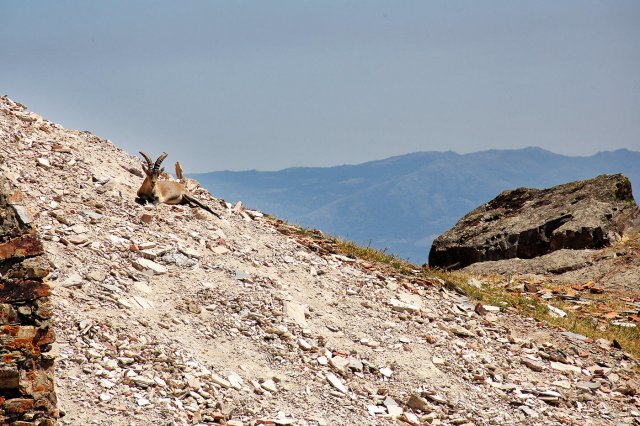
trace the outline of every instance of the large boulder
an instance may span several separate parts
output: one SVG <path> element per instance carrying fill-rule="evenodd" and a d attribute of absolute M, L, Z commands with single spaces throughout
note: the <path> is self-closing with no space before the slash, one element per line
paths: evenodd
<path fill-rule="evenodd" d="M 504 192 L 491 201 L 468 213 L 457 224 L 434 241 L 429 254 L 429 266 L 450 269 L 458 269 L 477 262 L 500 260 L 514 258 L 528 259 L 547 254 L 560 249 L 577 249 L 600 248 L 610 244 L 621 236 L 638 206 L 633 199 L 630 181 L 623 174 L 599 176 L 593 179 L 573 182 L 546 189 L 521 188 Z"/>

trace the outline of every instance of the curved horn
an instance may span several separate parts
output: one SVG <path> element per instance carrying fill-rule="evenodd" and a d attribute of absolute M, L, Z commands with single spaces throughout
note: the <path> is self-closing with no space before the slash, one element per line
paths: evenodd
<path fill-rule="evenodd" d="M 158 157 L 153 166 L 153 173 L 158 173 L 161 164 L 167 156 L 168 154 L 164 152 Z"/>
<path fill-rule="evenodd" d="M 145 153 L 141 151 L 139 152 L 146 161 L 149 167 L 150 166 L 151 166 L 153 162 L 152 161 L 148 154 Z"/>
<path fill-rule="evenodd" d="M 141 151 L 138 153 L 140 153 L 146 162 L 146 168 L 143 164 L 143 169 L 146 174 L 148 174 L 151 170 L 153 166 L 153 163 L 151 159 L 148 154 L 145 153 Z"/>

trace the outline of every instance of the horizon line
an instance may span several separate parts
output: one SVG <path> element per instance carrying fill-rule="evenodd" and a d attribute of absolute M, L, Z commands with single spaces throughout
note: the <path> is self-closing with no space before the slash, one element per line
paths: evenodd
<path fill-rule="evenodd" d="M 325 166 L 292 166 L 274 170 L 262 170 L 254 169 L 232 170 L 230 169 L 188 173 L 185 174 L 193 176 L 214 173 L 234 172 L 233 173 L 251 172 L 266 173 L 275 173 L 292 170 L 303 169 L 326 169 L 344 167 L 353 167 L 415 155 L 422 154 L 451 154 L 461 156 L 473 155 L 497 151 L 501 152 L 535 150 L 540 151 L 562 157 L 571 158 L 586 158 L 593 157 L 600 154 L 626 151 L 640 154 L 640 151 L 635 151 L 628 148 L 622 148 L 598 151 L 590 155 L 569 155 L 557 153 L 541 147 L 535 146 L 529 146 L 521 148 L 495 148 L 476 151 L 471 152 L 461 153 L 451 150 L 446 150 L 440 151 L 436 150 L 424 151 L 415 151 L 383 158 L 356 163 L 347 163 Z"/>

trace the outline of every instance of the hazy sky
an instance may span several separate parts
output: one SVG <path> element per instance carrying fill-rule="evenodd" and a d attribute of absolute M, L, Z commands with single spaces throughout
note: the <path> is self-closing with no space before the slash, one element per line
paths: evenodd
<path fill-rule="evenodd" d="M 66 127 L 92 131 L 134 154 L 141 149 L 155 155 L 164 149 L 189 172 L 231 169 L 273 170 L 286 167 L 356 163 L 409 152 L 429 150 L 467 152 L 494 148 L 543 147 L 559 153 L 583 155 L 622 147 L 640 150 L 640 1 L 476 1 L 299 1 L 19 1 L 0 2 L 0 92 Z"/>

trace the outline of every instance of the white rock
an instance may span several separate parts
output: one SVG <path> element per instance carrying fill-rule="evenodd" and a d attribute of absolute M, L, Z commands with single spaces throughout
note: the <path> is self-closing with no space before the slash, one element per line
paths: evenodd
<path fill-rule="evenodd" d="M 298 341 L 298 345 L 304 350 L 311 350 L 313 347 L 313 345 L 312 345 L 304 339 L 303 338 L 299 338 Z"/>
<path fill-rule="evenodd" d="M 261 212 L 254 210 L 246 209 L 245 212 L 253 219 L 264 217 L 264 214 Z"/>
<path fill-rule="evenodd" d="M 622 321 L 612 321 L 611 324 L 619 327 L 630 328 L 636 328 L 636 324 L 630 322 Z"/>
<path fill-rule="evenodd" d="M 387 410 L 386 411 L 385 407 L 370 404 L 367 407 L 368 412 L 372 415 L 382 414 L 386 414 Z"/>
<path fill-rule="evenodd" d="M 155 380 L 144 376 L 137 376 L 131 378 L 131 381 L 137 385 L 143 388 L 147 388 L 147 387 L 155 385 Z"/>
<path fill-rule="evenodd" d="M 22 223 L 27 224 L 31 223 L 33 221 L 33 217 L 30 212 L 26 207 L 19 205 L 12 205 L 13 209 L 14 209 L 18 216 L 18 217 Z"/>
<path fill-rule="evenodd" d="M 398 300 L 405 303 L 416 306 L 419 308 L 423 308 L 423 301 L 422 297 L 418 294 L 410 293 L 404 291 L 400 291 L 397 295 Z"/>
<path fill-rule="evenodd" d="M 115 386 L 115 383 L 107 379 L 100 379 L 100 381 L 99 382 L 102 387 L 109 389 Z"/>
<path fill-rule="evenodd" d="M 500 308 L 496 306 L 490 305 L 483 305 L 484 309 L 489 312 L 493 312 L 495 313 L 500 312 Z"/>
<path fill-rule="evenodd" d="M 40 157 L 36 159 L 36 161 L 37 165 L 47 170 L 51 169 L 51 165 L 48 159 L 41 157 Z"/>
<path fill-rule="evenodd" d="M 307 324 L 305 316 L 305 312 L 306 308 L 303 304 L 292 301 L 285 301 L 283 305 L 284 309 L 284 313 L 287 318 L 294 321 L 296 323 L 301 327 L 306 327 Z"/>
<path fill-rule="evenodd" d="M 382 367 L 384 368 L 380 368 L 379 371 L 382 375 L 388 378 L 389 378 L 392 376 L 393 372 L 394 371 L 387 367 Z"/>
<path fill-rule="evenodd" d="M 435 365 L 444 365 L 445 363 L 445 359 L 435 356 L 433 356 L 432 359 L 432 363 Z"/>
<path fill-rule="evenodd" d="M 153 248 L 157 246 L 157 243 L 155 242 L 143 242 L 136 245 L 142 250 L 150 249 Z"/>
<path fill-rule="evenodd" d="M 266 390 L 270 392 L 274 393 L 278 391 L 278 389 L 274 381 L 270 379 L 268 379 L 261 383 L 261 387 Z"/>
<path fill-rule="evenodd" d="M 538 418 L 539 416 L 539 414 L 535 411 L 529 407 L 525 405 L 521 405 L 519 408 L 528 416 L 532 418 Z"/>
<path fill-rule="evenodd" d="M 334 356 L 329 360 L 329 364 L 337 370 L 340 371 L 346 371 L 350 362 L 349 359 L 341 356 Z"/>
<path fill-rule="evenodd" d="M 229 253 L 230 251 L 227 247 L 220 245 L 215 247 L 214 247 L 210 250 L 214 253 L 218 255 L 221 255 Z"/>
<path fill-rule="evenodd" d="M 327 373 L 326 377 L 330 384 L 334 387 L 339 391 L 345 394 L 348 394 L 348 388 L 341 382 L 339 378 L 334 375 L 336 374 L 331 373 Z"/>
<path fill-rule="evenodd" d="M 415 425 L 420 425 L 420 421 L 418 417 L 413 413 L 409 412 L 405 412 L 403 415 L 404 420 L 410 424 Z"/>
<path fill-rule="evenodd" d="M 114 359 L 108 359 L 100 364 L 106 369 L 112 371 L 118 368 L 118 362 Z"/>
<path fill-rule="evenodd" d="M 230 382 L 231 387 L 237 390 L 241 390 L 243 386 L 243 380 L 237 373 L 233 372 L 229 374 L 228 378 L 229 384 Z"/>
<path fill-rule="evenodd" d="M 549 304 L 547 304 L 547 306 L 549 310 L 552 314 L 553 315 L 563 318 L 567 316 L 567 313 L 564 311 L 560 309 Z"/>
<path fill-rule="evenodd" d="M 223 387 L 224 388 L 229 388 L 231 387 L 231 383 L 225 379 L 215 373 L 211 372 L 210 376 L 213 382 Z"/>
<path fill-rule="evenodd" d="M 581 374 L 581 370 L 579 367 L 562 363 L 558 362 L 551 362 L 550 364 L 551 368 L 556 370 L 559 371 L 566 372 L 570 372 L 578 374 Z"/>
<path fill-rule="evenodd" d="M 113 395 L 107 392 L 103 393 L 101 393 L 99 397 L 101 401 L 106 402 L 110 401 L 113 397 Z"/>
<path fill-rule="evenodd" d="M 400 312 L 405 312 L 403 311 L 412 312 L 418 312 L 420 309 L 420 307 L 416 305 L 400 301 L 401 300 L 395 299 L 390 299 L 389 304 L 390 305 L 392 310 Z"/>
<path fill-rule="evenodd" d="M 403 414 L 404 410 L 400 406 L 396 405 L 387 406 L 387 409 L 390 417 L 395 418 L 399 417 Z"/>
<path fill-rule="evenodd" d="M 132 298 L 138 305 L 144 309 L 150 309 L 154 308 L 154 306 L 152 302 L 142 297 L 133 295 Z"/>
<path fill-rule="evenodd" d="M 192 248 L 188 247 L 179 247 L 179 251 L 186 256 L 192 258 L 199 259 L 202 257 L 202 253 Z"/>
<path fill-rule="evenodd" d="M 167 273 L 167 268 L 163 266 L 148 259 L 142 258 L 138 258 L 133 262 L 133 266 L 140 271 L 148 275 L 161 275 Z"/>
<path fill-rule="evenodd" d="M 570 382 L 566 380 L 559 380 L 561 381 L 556 381 L 552 382 L 552 385 L 566 389 L 570 389 L 571 387 L 571 382 Z"/>
<path fill-rule="evenodd" d="M 134 306 L 131 301 L 127 298 L 123 298 L 125 297 L 118 299 L 118 303 L 123 306 L 129 308 L 133 308 Z"/>
<path fill-rule="evenodd" d="M 143 293 L 150 294 L 152 293 L 152 288 L 145 283 L 141 282 L 142 281 L 140 281 L 134 282 L 133 287 L 136 290 Z"/>

